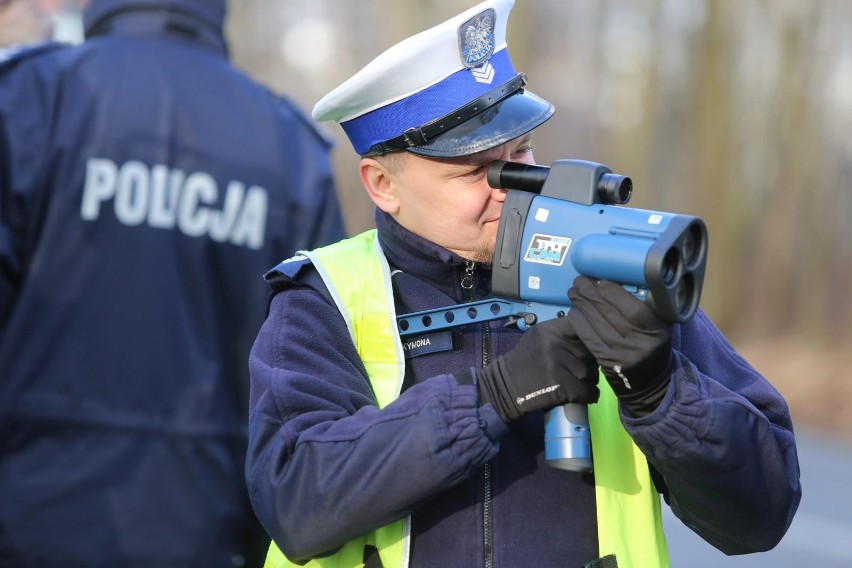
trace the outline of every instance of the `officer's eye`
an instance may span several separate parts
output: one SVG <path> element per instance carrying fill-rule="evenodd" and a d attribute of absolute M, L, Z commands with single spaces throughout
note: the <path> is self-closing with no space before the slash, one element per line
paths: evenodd
<path fill-rule="evenodd" d="M 472 166 L 466 173 L 465 171 L 464 177 L 472 178 L 476 178 L 485 175 L 486 169 L 486 165 L 481 165 L 477 166 Z"/>
<path fill-rule="evenodd" d="M 522 157 L 529 154 L 533 152 L 533 148 L 531 144 L 526 144 L 516 149 L 513 153 L 513 157 Z"/>

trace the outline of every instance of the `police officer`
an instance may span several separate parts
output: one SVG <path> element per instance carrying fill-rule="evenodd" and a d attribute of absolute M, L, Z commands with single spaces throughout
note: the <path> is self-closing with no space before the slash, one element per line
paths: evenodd
<path fill-rule="evenodd" d="M 433 330 L 401 342 L 394 316 L 493 298 L 491 262 L 507 192 L 487 184 L 488 165 L 497 159 L 533 164 L 533 131 L 553 115 L 553 105 L 530 91 L 509 57 L 505 31 L 513 0 L 489 0 L 390 48 L 316 104 L 314 118 L 339 122 L 359 156 L 358 176 L 377 208 L 375 229 L 277 265 L 267 276 L 275 293 L 250 358 L 252 389 L 247 479 L 256 513 L 274 540 L 268 560 L 270 566 L 353 567 L 579 567 L 661 568 L 669 565 L 660 512 L 663 498 L 685 524 L 727 554 L 744 554 L 773 548 L 788 528 L 801 496 L 795 440 L 787 404 L 774 388 L 736 352 L 702 310 L 686 323 L 671 325 L 616 283 L 579 277 L 571 288 L 568 316 L 537 323 L 526 333 L 496 320 Z M 594 474 L 550 468 L 544 457 L 544 412 L 564 403 L 589 404 Z M 544 205 L 534 216 L 543 219 L 550 213 Z"/>
<path fill-rule="evenodd" d="M 344 228 L 332 181 L 327 142 L 293 104 L 258 85 L 229 64 L 223 32 L 225 0 L 92 0 L 84 12 L 86 42 L 75 47 L 47 43 L 18 54 L 0 67 L 0 507 L 0 566 L 245 566 L 259 563 L 269 542 L 256 523 L 247 498 L 243 473 L 246 444 L 249 348 L 263 319 L 267 292 L 261 277 L 268 267 L 298 251 L 343 238 Z"/>

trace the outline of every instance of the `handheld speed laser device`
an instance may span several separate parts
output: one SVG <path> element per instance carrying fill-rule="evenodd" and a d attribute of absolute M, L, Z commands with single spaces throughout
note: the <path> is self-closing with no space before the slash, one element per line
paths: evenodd
<path fill-rule="evenodd" d="M 401 336 L 504 318 L 524 329 L 536 323 L 565 315 L 571 306 L 567 293 L 577 275 L 619 283 L 640 300 L 647 301 L 660 317 L 672 323 L 688 322 L 698 307 L 704 276 L 708 245 L 707 227 L 699 217 L 623 207 L 632 195 L 632 181 L 601 164 L 579 160 L 557 160 L 550 167 L 502 161 L 491 162 L 488 169 L 488 184 L 495 188 L 508 189 L 499 222 L 492 269 L 492 292 L 496 298 L 449 307 L 403 315 L 397 318 Z M 568 404 L 546 413 L 545 456 L 550 466 L 581 472 L 592 470 L 592 450 L 586 405 Z"/>

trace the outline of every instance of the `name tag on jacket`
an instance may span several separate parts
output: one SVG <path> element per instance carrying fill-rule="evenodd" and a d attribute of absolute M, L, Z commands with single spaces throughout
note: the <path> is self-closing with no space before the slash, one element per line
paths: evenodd
<path fill-rule="evenodd" d="M 455 347 L 454 335 L 452 331 L 439 331 L 426 334 L 402 338 L 402 344 L 405 358 L 408 359 L 428 354 L 447 351 L 452 351 Z"/>

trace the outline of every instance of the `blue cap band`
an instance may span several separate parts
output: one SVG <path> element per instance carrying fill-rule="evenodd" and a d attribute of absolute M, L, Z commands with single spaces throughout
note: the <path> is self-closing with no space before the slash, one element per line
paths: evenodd
<path fill-rule="evenodd" d="M 507 51 L 503 49 L 495 53 L 483 67 L 479 68 L 459 70 L 441 81 L 410 96 L 340 124 L 358 154 L 365 154 L 376 144 L 397 137 L 410 128 L 416 128 L 440 116 L 445 115 L 492 90 L 495 86 L 511 80 L 516 74 Z M 476 78 L 483 74 L 490 80 L 486 83 Z"/>

